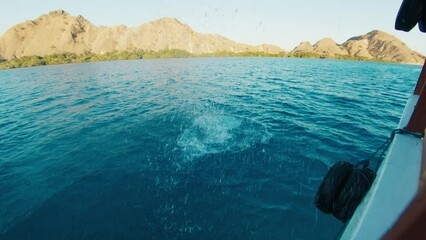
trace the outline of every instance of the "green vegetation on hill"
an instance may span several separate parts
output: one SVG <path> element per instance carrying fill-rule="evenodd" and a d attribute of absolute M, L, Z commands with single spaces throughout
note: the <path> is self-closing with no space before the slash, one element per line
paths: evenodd
<path fill-rule="evenodd" d="M 219 51 L 221 52 L 210 53 L 206 53 L 197 55 L 195 56 L 202 57 L 286 57 L 287 55 L 286 53 L 282 52 L 283 53 L 273 54 L 262 52 L 235 52 L 223 51 Z"/>
<path fill-rule="evenodd" d="M 40 56 L 27 56 L 15 59 L 4 61 L 0 61 L 0 69 L 5 69 L 25 67 L 29 67 L 60 64 L 74 63 L 91 62 L 117 60 L 148 59 L 161 58 L 175 58 L 198 57 L 282 57 L 286 54 L 270 54 L 262 52 L 243 52 L 239 53 L 229 52 L 220 52 L 204 54 L 192 54 L 184 50 L 174 49 L 169 50 L 151 51 L 135 50 L 137 51 L 115 51 L 103 54 L 95 54 L 88 52 L 83 54 L 67 53 L 54 54 L 42 57 Z"/>
<path fill-rule="evenodd" d="M 287 54 L 287 57 L 294 58 L 312 58 L 331 59 L 346 60 L 363 61 L 382 62 L 392 62 L 394 61 L 390 61 L 381 59 L 372 59 L 364 57 L 358 57 L 346 55 L 334 55 L 336 56 L 322 55 L 317 53 L 307 52 L 301 52 L 299 53 L 294 53 L 296 54 L 291 53 Z"/>
<path fill-rule="evenodd" d="M 306 52 L 302 52 L 298 53 L 290 53 L 286 56 L 293 58 L 321 58 L 321 55 L 316 53 Z"/>
<path fill-rule="evenodd" d="M 115 51 L 103 54 L 95 54 L 88 52 L 83 54 L 67 53 L 54 54 L 42 57 L 43 56 L 27 56 L 15 59 L 6 60 L 4 59 L 0 59 L 0 69 L 4 69 L 50 65 L 73 63 L 92 62 L 118 60 L 146 59 L 161 58 L 176 58 L 199 57 L 274 57 L 309 58 L 327 58 L 347 60 L 372 61 L 386 62 L 387 61 L 376 59 L 370 59 L 359 57 L 355 57 L 343 55 L 339 55 L 332 57 L 315 53 L 299 53 L 295 54 L 287 53 L 271 54 L 263 52 L 233 52 L 223 51 L 212 53 L 196 54 L 192 54 L 184 50 L 174 49 L 169 50 L 153 51 L 135 50 L 137 51 Z"/>
<path fill-rule="evenodd" d="M 142 51 L 129 52 L 126 51 L 122 52 L 113 52 L 100 55 L 92 54 L 88 52 L 83 54 L 67 53 L 55 54 L 42 57 L 40 56 L 26 56 L 19 58 L 10 60 L 0 63 L 0 69 L 27 67 L 50 65 L 72 63 L 91 62 L 113 60 L 121 60 L 138 59 L 143 58 L 145 53 Z"/>

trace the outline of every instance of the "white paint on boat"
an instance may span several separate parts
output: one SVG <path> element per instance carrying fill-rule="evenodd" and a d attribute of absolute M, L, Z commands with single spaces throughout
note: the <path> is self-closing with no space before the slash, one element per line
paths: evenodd
<path fill-rule="evenodd" d="M 385 158 L 377 173 L 377 176 L 370 190 L 359 206 L 343 232 L 340 239 L 360 239 L 364 240 L 375 239 L 380 239 L 393 225 L 409 204 L 416 194 L 418 187 L 420 172 L 422 144 L 421 140 L 409 135 L 403 135 L 397 134 Z M 402 128 L 406 126 L 412 114 L 419 97 L 414 95 L 408 100 L 399 124 L 398 128 Z"/>

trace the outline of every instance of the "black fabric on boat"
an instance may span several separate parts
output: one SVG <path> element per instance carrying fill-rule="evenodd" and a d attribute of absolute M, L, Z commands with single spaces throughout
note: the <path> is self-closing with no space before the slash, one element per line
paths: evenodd
<path fill-rule="evenodd" d="M 325 213 L 329 214 L 333 214 L 336 218 L 345 223 L 351 218 L 363 198 L 370 188 L 376 175 L 374 171 L 367 167 L 369 165 L 357 165 L 355 166 L 350 163 L 341 161 L 334 164 L 325 175 L 317 192 L 315 200 L 316 207 Z"/>
<path fill-rule="evenodd" d="M 411 30 L 418 22 L 422 22 L 423 23 L 419 23 L 419 27 L 421 31 L 422 30 L 424 22 L 424 16 L 424 12 L 425 4 L 426 0 L 404 0 L 402 3 L 398 13 L 397 16 L 395 24 L 395 29 L 405 31 L 407 32 Z"/>
<path fill-rule="evenodd" d="M 419 23 L 419 29 L 421 32 L 426 33 L 426 18 L 423 18 Z"/>
<path fill-rule="evenodd" d="M 420 31 L 425 33 L 426 31 L 426 0 L 424 0 L 423 7 L 423 13 L 422 17 L 419 22 L 419 27 Z"/>
<path fill-rule="evenodd" d="M 374 179 L 376 175 L 374 171 L 368 168 L 357 169 L 356 167 L 351 173 L 346 182 L 333 203 L 333 208 L 332 212 L 335 217 L 341 221 L 345 223 L 351 218 L 359 204 L 370 188 Z"/>
<path fill-rule="evenodd" d="M 322 182 L 317 192 L 315 201 L 316 207 L 325 213 L 331 213 L 333 208 L 333 203 L 336 198 L 343 187 L 347 179 L 351 173 L 353 169 L 353 165 L 350 163 L 341 161 L 336 163 L 332 166 L 324 177 Z"/>

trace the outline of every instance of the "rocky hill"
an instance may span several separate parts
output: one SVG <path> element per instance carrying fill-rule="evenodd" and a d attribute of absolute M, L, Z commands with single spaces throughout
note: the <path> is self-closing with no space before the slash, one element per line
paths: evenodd
<path fill-rule="evenodd" d="M 330 38 L 323 39 L 312 45 L 308 42 L 303 42 L 291 51 L 292 54 L 316 54 L 323 57 L 329 57 L 331 58 L 339 56 L 346 56 L 370 59 L 377 59 L 405 63 L 422 64 L 424 61 L 424 56 L 410 49 L 405 43 L 393 36 L 381 31 L 375 30 L 366 34 L 351 38 L 342 44 L 338 44 Z"/>
<path fill-rule="evenodd" d="M 129 28 L 123 25 L 111 27 L 96 26 L 92 24 L 82 16 L 72 16 L 62 10 L 57 10 L 41 16 L 35 20 L 18 24 L 7 30 L 0 40 L 0 55 L 4 58 L 8 59 L 34 55 L 43 56 L 62 52 L 81 53 L 88 52 L 99 54 L 107 52 L 138 49 L 155 51 L 167 49 L 181 49 L 193 54 L 212 53 L 221 51 L 238 52 L 254 52 L 259 51 L 272 54 L 283 52 L 283 49 L 273 45 L 266 45 L 254 46 L 235 42 L 220 35 L 202 34 L 194 31 L 187 25 L 173 18 L 164 18 L 143 24 L 137 27 Z"/>
<path fill-rule="evenodd" d="M 123 25 L 111 27 L 96 26 L 81 16 L 73 16 L 62 10 L 58 10 L 43 15 L 32 21 L 28 21 L 15 25 L 4 33 L 0 38 L 0 63 L 3 59 L 13 59 L 25 56 L 43 56 L 66 52 L 79 54 L 84 53 L 101 54 L 116 51 L 150 50 L 155 51 L 174 49 L 183 50 L 191 54 L 205 54 L 223 52 L 241 53 L 246 52 L 263 52 L 269 54 L 283 53 L 284 50 L 274 45 L 265 45 L 254 46 L 233 41 L 220 35 L 202 34 L 194 31 L 187 25 L 173 18 L 164 18 L 132 28 Z M 291 54 L 298 56 L 311 56 L 337 58 L 352 57 L 363 59 L 377 59 L 405 63 L 423 64 L 424 56 L 411 50 L 401 41 L 395 37 L 384 32 L 375 30 L 366 34 L 351 38 L 342 44 L 337 44 L 332 38 L 325 38 L 312 45 L 308 42 L 303 42 L 291 51 Z"/>

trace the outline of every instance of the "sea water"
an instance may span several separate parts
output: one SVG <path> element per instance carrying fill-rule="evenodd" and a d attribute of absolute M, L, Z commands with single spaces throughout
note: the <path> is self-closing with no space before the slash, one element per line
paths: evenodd
<path fill-rule="evenodd" d="M 367 157 L 386 139 L 397 125 L 405 104 L 421 71 L 419 66 L 395 64 L 316 59 L 256 58 L 190 58 L 89 63 L 6 70 L 0 72 L 0 239 L 334 239 L 344 226 L 338 220 L 317 210 L 313 204 L 316 191 L 329 166 L 335 162 L 344 160 L 354 163 Z"/>

